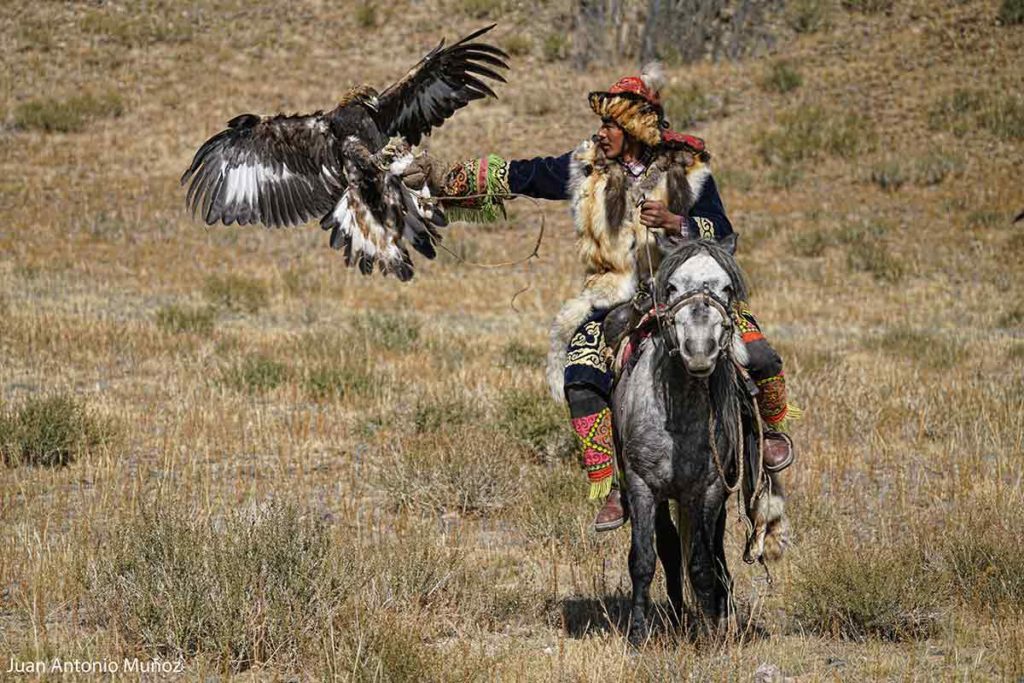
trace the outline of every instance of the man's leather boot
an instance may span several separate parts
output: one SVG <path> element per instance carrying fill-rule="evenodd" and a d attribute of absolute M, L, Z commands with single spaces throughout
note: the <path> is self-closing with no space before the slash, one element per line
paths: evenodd
<path fill-rule="evenodd" d="M 623 505 L 621 493 L 618 488 L 612 488 L 602 508 L 598 513 L 594 524 L 596 531 L 600 532 L 613 530 L 621 526 L 625 523 L 627 516 Z"/>

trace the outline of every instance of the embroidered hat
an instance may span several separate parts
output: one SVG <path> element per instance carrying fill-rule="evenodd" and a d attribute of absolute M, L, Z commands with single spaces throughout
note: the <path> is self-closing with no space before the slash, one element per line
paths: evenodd
<path fill-rule="evenodd" d="M 649 146 L 655 146 L 662 142 L 662 132 L 667 126 L 664 120 L 664 111 L 661 104 L 660 91 L 665 82 L 663 67 L 659 62 L 652 62 L 644 67 L 640 75 L 624 77 L 611 86 L 608 91 L 599 91 L 591 92 L 588 97 L 590 105 L 594 112 L 600 116 L 614 121 L 628 133 Z"/>

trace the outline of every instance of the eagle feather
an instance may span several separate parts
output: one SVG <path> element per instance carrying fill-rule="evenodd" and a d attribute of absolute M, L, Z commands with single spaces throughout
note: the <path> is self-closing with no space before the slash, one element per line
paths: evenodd
<path fill-rule="evenodd" d="M 377 268 L 407 281 L 414 273 L 406 242 L 429 259 L 436 256 L 435 244 L 442 238 L 436 229 L 447 224 L 442 213 L 430 203 L 429 192 L 415 191 L 402 184 L 401 172 L 412 160 L 411 147 L 472 100 L 497 96 L 486 81 L 506 82 L 500 71 L 508 68 L 504 51 L 477 39 L 494 28 L 491 24 L 446 47 L 444 39 L 401 79 L 380 93 L 363 84 L 347 91 L 333 110 L 302 114 L 263 116 L 245 113 L 230 120 L 227 128 L 210 138 L 198 149 L 180 182 L 188 186 L 185 205 L 206 224 L 262 224 L 268 227 L 296 226 L 318 217 L 323 228 L 331 232 L 329 245 L 344 252 L 346 263 L 368 274 Z"/>

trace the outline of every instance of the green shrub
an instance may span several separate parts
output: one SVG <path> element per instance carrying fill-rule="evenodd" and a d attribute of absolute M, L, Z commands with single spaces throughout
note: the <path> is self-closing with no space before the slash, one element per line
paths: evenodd
<path fill-rule="evenodd" d="M 68 395 L 56 395 L 51 397 L 29 398 L 19 408 L 0 411 L 0 454 L 6 466 L 29 465 L 52 467 L 68 465 L 84 452 L 107 443 L 113 436 L 111 423 L 99 420 L 79 401 Z"/>
<path fill-rule="evenodd" d="M 904 327 L 898 327 L 889 330 L 879 337 L 871 338 L 864 343 L 867 348 L 910 359 L 933 369 L 948 369 L 962 360 L 965 354 L 962 344 L 958 340 L 947 335 L 937 335 Z"/>
<path fill-rule="evenodd" d="M 562 60 L 567 58 L 569 45 L 567 37 L 563 33 L 557 32 L 546 35 L 542 44 L 542 54 L 546 62 L 553 62 Z"/>
<path fill-rule="evenodd" d="M 663 96 L 666 117 L 674 128 L 681 129 L 691 126 L 697 122 L 708 118 L 713 108 L 713 104 L 699 83 L 694 82 L 683 86 L 668 86 L 664 89 Z"/>
<path fill-rule="evenodd" d="M 889 11 L 893 8 L 894 0 L 841 0 L 841 4 L 845 9 L 859 12 L 867 14 L 875 14 Z"/>
<path fill-rule="evenodd" d="M 506 52 L 513 56 L 523 56 L 529 54 L 532 50 L 532 42 L 528 36 L 521 34 L 512 34 L 505 38 L 503 42 L 503 46 Z"/>
<path fill-rule="evenodd" d="M 123 101 L 118 93 L 111 90 L 103 93 L 95 94 L 90 93 L 73 96 L 63 100 L 48 97 L 29 100 L 16 106 L 13 113 L 14 123 L 18 128 L 40 130 L 47 132 L 75 132 L 83 130 L 90 121 L 102 118 L 120 117 L 125 111 Z"/>
<path fill-rule="evenodd" d="M 263 281 L 235 274 L 231 274 L 224 276 L 211 275 L 207 278 L 204 287 L 204 295 L 211 303 L 231 311 L 254 313 L 267 306 L 269 299 L 269 293 L 267 285 Z"/>
<path fill-rule="evenodd" d="M 305 392 L 315 400 L 343 399 L 349 397 L 369 397 L 375 395 L 383 385 L 383 379 L 376 373 L 364 367 L 346 363 L 325 363 L 309 368 L 305 373 L 302 381 Z"/>
<path fill-rule="evenodd" d="M 761 157 L 769 164 L 790 163 L 825 155 L 849 158 L 868 147 L 872 142 L 871 129 L 866 120 L 855 112 L 832 110 L 814 105 L 793 108 L 780 114 L 777 127 L 760 132 L 757 141 Z"/>
<path fill-rule="evenodd" d="M 1024 24 L 1024 0 L 1002 0 L 998 16 L 999 20 L 1005 25 L 1017 25 Z"/>
<path fill-rule="evenodd" d="M 1018 94 L 966 88 L 959 88 L 935 101 L 929 113 L 929 122 L 933 129 L 948 129 L 959 135 L 969 134 L 980 127 L 1003 139 L 1014 140 L 1024 138 L 1024 99 Z"/>
<path fill-rule="evenodd" d="M 372 28 L 376 26 L 378 22 L 377 4 L 371 0 L 367 0 L 359 3 L 356 8 L 355 16 L 356 22 L 361 28 L 366 29 Z"/>
<path fill-rule="evenodd" d="M 504 0 L 459 0 L 462 13 L 474 19 L 482 19 L 493 18 L 499 15 L 503 11 Z"/>
<path fill-rule="evenodd" d="M 524 344 L 517 340 L 512 340 L 507 343 L 501 352 L 501 358 L 504 364 L 514 367 L 533 368 L 540 368 L 544 367 L 546 359 L 546 354 L 544 350 Z"/>
<path fill-rule="evenodd" d="M 792 62 L 785 60 L 778 60 L 771 63 L 761 81 L 762 86 L 766 91 L 784 94 L 799 88 L 804 81 Z"/>
<path fill-rule="evenodd" d="M 883 190 L 889 192 L 896 192 L 908 181 L 908 175 L 900 161 L 894 159 L 890 159 L 874 165 L 871 170 L 870 179 Z"/>
<path fill-rule="evenodd" d="M 156 310 L 156 323 L 158 328 L 167 333 L 190 333 L 204 335 L 210 335 L 213 331 L 216 318 L 216 310 L 212 307 L 190 308 L 171 304 Z"/>
<path fill-rule="evenodd" d="M 459 427 L 442 432 L 411 436 L 389 445 L 377 474 L 377 482 L 396 506 L 440 512 L 480 513 L 502 508 L 513 499 L 518 489 L 522 458 L 510 442 L 494 432 L 466 427 Z"/>
<path fill-rule="evenodd" d="M 525 509 L 525 514 L 519 518 L 523 532 L 530 542 L 545 545 L 553 541 L 568 551 L 577 551 L 589 546 L 588 533 L 594 512 L 582 503 L 589 485 L 583 472 L 574 463 L 570 465 L 562 464 L 545 468 L 539 476 L 531 477 L 527 493 L 529 502 Z"/>
<path fill-rule="evenodd" d="M 890 252 L 886 245 L 875 242 L 866 241 L 851 244 L 847 253 L 847 264 L 850 269 L 871 274 L 878 281 L 888 283 L 895 283 L 900 281 L 905 273 L 904 265 L 898 257 Z"/>
<path fill-rule="evenodd" d="M 816 229 L 818 230 L 803 231 L 792 235 L 789 241 L 789 245 L 794 254 L 799 256 L 811 258 L 822 256 L 827 248 L 836 244 L 836 239 L 824 230 Z"/>
<path fill-rule="evenodd" d="M 727 168 L 719 168 L 715 171 L 714 176 L 717 185 L 720 190 L 736 190 L 742 192 L 750 192 L 755 186 L 756 182 L 754 176 L 749 172 L 745 170 L 726 167 Z"/>
<path fill-rule="evenodd" d="M 801 628 L 819 635 L 858 640 L 873 638 L 898 641 L 929 636 L 936 630 L 944 596 L 942 589 L 928 572 L 922 554 L 915 548 L 846 543 L 833 543 L 802 560 L 791 590 L 790 607 Z"/>
<path fill-rule="evenodd" d="M 967 507 L 957 510 L 963 519 L 950 520 L 954 525 L 954 532 L 939 534 L 939 549 L 942 565 L 955 595 L 965 602 L 981 609 L 990 609 L 1002 606 L 1019 606 L 1024 599 L 1024 543 L 1021 539 L 1024 529 L 1018 520 L 985 507 Z"/>
<path fill-rule="evenodd" d="M 290 375 L 290 369 L 283 363 L 262 355 L 256 355 L 247 357 L 222 371 L 222 379 L 226 385 L 236 390 L 251 393 L 262 393 L 275 389 L 286 381 Z"/>
<path fill-rule="evenodd" d="M 990 228 L 996 226 L 1004 220 L 1004 216 L 1000 212 L 983 209 L 981 210 L 974 210 L 969 213 L 966 218 L 966 226 L 973 229 L 980 228 Z"/>
<path fill-rule="evenodd" d="M 409 351 L 415 347 L 420 338 L 421 325 L 418 319 L 411 315 L 383 312 L 369 312 L 353 318 L 352 325 L 353 331 L 361 337 L 365 344 L 372 348 L 381 348 L 393 351 Z"/>
<path fill-rule="evenodd" d="M 963 172 L 964 162 L 962 158 L 950 151 L 933 151 L 915 159 L 911 168 L 912 179 L 915 184 L 921 186 L 932 186 L 940 184 L 948 177 L 955 177 Z"/>
<path fill-rule="evenodd" d="M 515 390 L 506 393 L 501 397 L 498 419 L 507 429 L 511 436 L 543 460 L 548 460 L 566 455 L 571 452 L 575 443 L 574 437 L 568 424 L 568 417 L 563 407 L 551 400 L 548 396 L 529 391 Z"/>
<path fill-rule="evenodd" d="M 767 176 L 767 182 L 771 188 L 785 190 L 791 189 L 797 185 L 804 175 L 801 170 L 791 163 L 781 163 L 774 166 L 769 172 Z"/>
<path fill-rule="evenodd" d="M 147 507 L 135 518 L 115 526 L 112 537 L 89 568 L 87 586 L 94 609 L 108 620 L 124 640 L 165 658 L 188 657 L 203 653 L 236 672 L 273 659 L 296 662 L 305 652 L 305 638 L 325 621 L 323 614 L 349 589 L 349 572 L 330 571 L 330 542 L 322 526 L 288 506 L 274 503 L 258 509 L 233 512 L 221 519 L 209 518 L 202 510 L 171 504 Z"/>
<path fill-rule="evenodd" d="M 831 0 L 790 0 L 786 4 L 786 19 L 789 26 L 798 33 L 814 33 L 829 28 L 831 24 L 832 7 Z"/>
<path fill-rule="evenodd" d="M 473 407 L 459 397 L 422 397 L 417 400 L 412 420 L 415 431 L 420 432 L 437 432 L 447 429 L 471 423 L 479 416 L 479 412 Z"/>

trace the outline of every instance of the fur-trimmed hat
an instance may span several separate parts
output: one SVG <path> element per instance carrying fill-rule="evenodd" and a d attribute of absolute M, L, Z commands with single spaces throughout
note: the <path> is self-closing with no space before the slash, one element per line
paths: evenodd
<path fill-rule="evenodd" d="M 661 104 L 660 91 L 665 83 L 664 69 L 659 62 L 652 62 L 644 67 L 640 76 L 629 76 L 621 79 L 611 86 L 608 91 L 599 91 L 591 92 L 588 97 L 591 108 L 599 116 L 613 120 L 628 133 L 649 146 L 655 146 L 662 142 L 662 130 L 667 127 L 664 121 L 664 111 Z"/>

